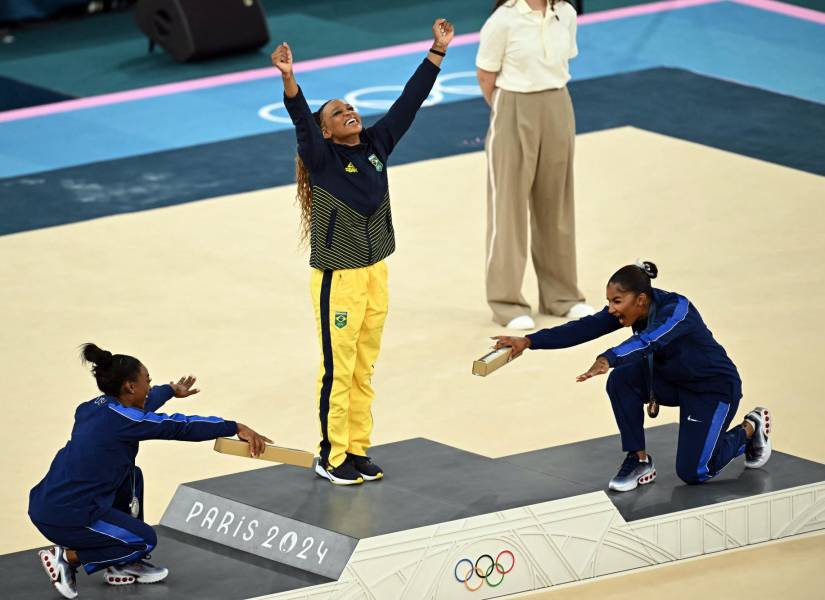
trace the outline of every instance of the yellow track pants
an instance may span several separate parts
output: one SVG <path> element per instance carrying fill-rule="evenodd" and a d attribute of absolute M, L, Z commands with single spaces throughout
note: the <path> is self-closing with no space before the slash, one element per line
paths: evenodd
<path fill-rule="evenodd" d="M 311 278 L 311 290 L 321 351 L 321 362 L 317 385 L 318 410 L 321 432 L 320 453 L 321 461 L 336 468 L 344 462 L 347 452 L 365 457 L 370 446 L 370 437 L 373 425 L 371 406 L 375 394 L 371 382 L 375 362 L 379 354 L 383 329 L 388 307 L 387 266 L 383 260 L 368 267 L 336 270 L 313 270 Z"/>

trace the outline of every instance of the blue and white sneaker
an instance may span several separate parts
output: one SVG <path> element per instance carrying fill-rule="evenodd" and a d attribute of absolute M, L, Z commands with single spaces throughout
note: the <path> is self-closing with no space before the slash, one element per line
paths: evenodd
<path fill-rule="evenodd" d="M 757 407 L 744 417 L 753 425 L 753 434 L 747 444 L 745 454 L 745 467 L 753 469 L 762 467 L 769 460 L 772 449 L 770 438 L 771 426 L 771 416 L 769 410 L 763 407 Z"/>
<path fill-rule="evenodd" d="M 628 452 L 626 457 L 616 476 L 609 481 L 609 489 L 622 492 L 633 490 L 639 485 L 644 485 L 653 482 L 656 477 L 656 472 L 653 457 L 648 453 L 646 461 L 642 462 L 635 452 Z"/>
<path fill-rule="evenodd" d="M 167 577 L 169 572 L 167 568 L 161 567 L 157 567 L 144 560 L 140 560 L 126 565 L 109 566 L 106 570 L 104 576 L 107 584 L 117 586 L 128 585 L 136 583 L 145 584 L 156 583 L 162 581 Z"/>
<path fill-rule="evenodd" d="M 39 550 L 38 555 L 45 570 L 55 588 L 63 597 L 71 600 L 78 596 L 76 584 L 76 572 L 65 557 L 65 550 L 60 546 L 56 546 L 49 550 Z"/>

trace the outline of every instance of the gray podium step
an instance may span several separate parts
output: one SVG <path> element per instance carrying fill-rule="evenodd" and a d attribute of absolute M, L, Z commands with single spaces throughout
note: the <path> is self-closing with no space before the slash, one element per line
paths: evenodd
<path fill-rule="evenodd" d="M 152 560 L 171 569 L 166 583 L 139 587 L 141 597 L 190 598 L 237 600 L 304 589 L 337 580 L 360 541 L 390 538 L 414 530 L 572 498 L 604 490 L 622 459 L 618 436 L 607 437 L 494 459 L 421 438 L 378 446 L 370 453 L 388 474 L 384 480 L 353 487 L 335 487 L 306 469 L 280 465 L 180 485 L 159 529 L 159 543 Z M 713 481 L 699 486 L 686 486 L 674 475 L 677 425 L 666 425 L 647 429 L 648 448 L 657 461 L 657 482 L 629 493 L 606 495 L 627 523 L 825 481 L 825 465 L 774 451 L 771 461 L 761 470 L 745 470 L 740 457 Z M 3 599 L 55 598 L 33 550 L 0 556 L 0 567 L 5 575 L 0 590 Z M 108 598 L 132 592 L 104 585 L 101 576 L 78 576 L 83 598 Z M 243 537 L 247 531 L 251 535 L 248 548 Z M 320 541 L 329 541 L 320 554 Z M 224 533 L 214 533 L 224 523 Z"/>
<path fill-rule="evenodd" d="M 803 485 L 825 481 L 825 465 L 774 450 L 768 463 L 761 469 L 744 469 L 744 456 L 736 459 L 711 481 L 700 485 L 686 485 L 676 476 L 675 467 L 678 424 L 669 424 L 645 429 L 648 450 L 655 459 L 657 478 L 654 484 L 643 486 L 629 493 L 606 492 L 626 521 L 632 521 L 771 492 L 775 492 Z M 571 481 L 585 487 L 588 491 L 607 490 L 607 482 L 616 473 L 623 457 L 620 448 L 619 436 L 615 435 L 513 455 L 499 459 L 520 467 Z"/>
<path fill-rule="evenodd" d="M 78 573 L 78 587 L 82 600 L 106 600 L 119 599 L 138 593 L 141 599 L 188 600 L 241 600 L 326 583 L 329 579 L 234 550 L 156 525 L 159 544 L 152 556 L 152 562 L 169 567 L 170 574 L 166 581 L 157 584 L 121 587 L 110 586 L 103 581 L 103 576 L 99 573 L 89 576 Z M 0 595 L 5 600 L 45 600 L 62 598 L 51 586 L 34 549 L 0 556 L 0 570 L 3 574 Z"/>

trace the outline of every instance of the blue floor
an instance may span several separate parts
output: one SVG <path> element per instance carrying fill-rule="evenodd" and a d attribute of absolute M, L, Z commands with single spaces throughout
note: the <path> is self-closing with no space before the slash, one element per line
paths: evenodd
<path fill-rule="evenodd" d="M 628 125 L 825 176 L 825 105 L 674 69 L 659 68 L 573 82 L 570 86 L 579 134 Z M 75 222 L 110 215 L 162 207 L 293 183 L 295 139 L 291 129 L 212 143 L 0 180 L 0 235 Z M 489 111 L 483 100 L 476 98 L 424 108 L 390 159 L 394 165 L 482 150 Z"/>
<path fill-rule="evenodd" d="M 572 64 L 573 76 L 577 81 L 660 66 L 676 67 L 815 102 L 825 103 L 825 26 L 737 4 L 728 2 L 586 25 L 579 30 L 580 55 Z M 0 177 L 6 178 L 250 136 L 292 128 L 278 108 L 270 111 L 280 123 L 259 117 L 259 110 L 279 100 L 281 89 L 278 79 L 268 79 L 22 120 L 0 123 Z M 422 57 L 417 54 L 301 74 L 299 79 L 308 97 L 323 100 L 373 86 L 397 86 L 381 91 L 361 94 L 361 100 L 386 101 L 393 98 Z M 442 103 L 457 102 L 476 95 L 474 73 L 475 44 L 452 48 L 442 75 L 457 78 L 445 84 L 448 92 L 432 99 Z M 384 110 L 379 107 L 360 106 L 363 115 L 377 114 Z"/>

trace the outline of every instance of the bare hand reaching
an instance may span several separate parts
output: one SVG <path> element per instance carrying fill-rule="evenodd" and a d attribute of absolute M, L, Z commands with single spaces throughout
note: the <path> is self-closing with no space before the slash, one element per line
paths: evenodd
<path fill-rule="evenodd" d="M 250 455 L 253 458 L 260 456 L 266 448 L 266 442 L 272 443 L 272 440 L 259 434 L 245 425 L 237 423 L 238 432 L 237 433 L 238 438 L 249 443 Z"/>
<path fill-rule="evenodd" d="M 199 393 L 200 389 L 191 387 L 195 384 L 197 378 L 192 375 L 188 375 L 188 376 L 180 378 L 177 383 L 173 382 L 169 382 L 176 398 L 184 398 Z"/>
<path fill-rule="evenodd" d="M 291 76 L 293 68 L 293 59 L 291 50 L 289 46 L 285 41 L 280 45 L 279 45 L 271 55 L 272 64 L 279 69 L 283 76 Z"/>
<path fill-rule="evenodd" d="M 595 376 L 607 373 L 609 371 L 610 367 L 608 360 L 603 356 L 599 356 L 589 370 L 575 378 L 577 382 L 582 382 Z"/>
<path fill-rule="evenodd" d="M 433 25 L 434 47 L 442 52 L 445 51 L 454 38 L 454 27 L 450 22 L 442 18 L 438 18 Z"/>
<path fill-rule="evenodd" d="M 530 338 L 525 337 L 497 336 L 490 338 L 496 341 L 494 349 L 498 349 L 511 346 L 512 350 L 509 360 L 513 360 L 522 354 L 524 350 L 531 346 Z"/>

